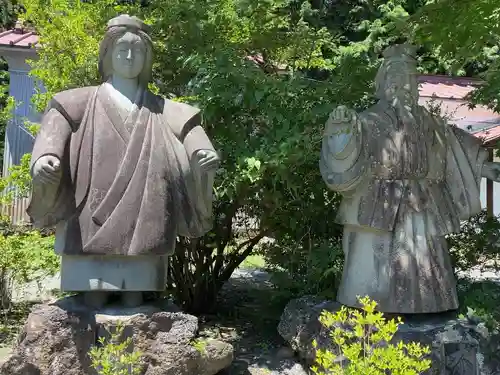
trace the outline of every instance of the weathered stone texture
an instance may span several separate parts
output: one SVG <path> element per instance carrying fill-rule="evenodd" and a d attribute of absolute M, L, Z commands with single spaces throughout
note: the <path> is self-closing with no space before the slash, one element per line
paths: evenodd
<path fill-rule="evenodd" d="M 125 327 L 124 334 L 132 336 L 134 348 L 143 354 L 140 365 L 142 375 L 214 375 L 231 364 L 233 357 L 233 349 L 231 345 L 217 340 L 206 340 L 198 345 L 194 344 L 198 329 L 198 318 L 181 312 L 173 304 L 144 306 L 137 308 L 110 308 L 96 312 L 84 306 L 77 297 L 69 297 L 52 303 L 37 305 L 30 314 L 12 354 L 0 368 L 1 375 L 96 375 L 96 371 L 92 369 L 88 353 L 91 347 L 96 344 L 98 338 L 116 327 L 117 322 L 121 322 Z"/>
<path fill-rule="evenodd" d="M 500 366 L 497 358 L 500 347 L 497 333 L 490 333 L 484 324 L 472 319 L 458 319 L 453 313 L 448 314 L 433 314 L 409 317 L 403 319 L 404 323 L 399 328 L 393 339 L 394 344 L 399 341 L 408 342 L 418 342 L 431 348 L 432 367 L 425 375 L 500 375 Z M 313 340 L 317 340 L 319 348 L 338 353 L 337 348 L 332 345 L 328 330 L 319 323 L 318 318 L 323 310 L 334 312 L 338 311 L 342 305 L 338 302 L 322 300 L 314 296 L 305 296 L 289 302 L 283 313 L 278 328 L 280 334 L 300 357 L 310 364 L 314 363 L 315 351 L 312 345 Z M 339 355 L 339 361 L 344 359 Z"/>

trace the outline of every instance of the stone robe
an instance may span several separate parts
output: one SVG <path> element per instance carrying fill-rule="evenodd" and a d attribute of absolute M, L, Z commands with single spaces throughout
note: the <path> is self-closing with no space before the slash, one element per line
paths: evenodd
<path fill-rule="evenodd" d="M 201 126 L 199 110 L 191 106 L 163 99 L 147 91 L 139 91 L 131 113 L 125 113 L 113 100 L 106 83 L 97 87 L 85 87 L 57 93 L 49 105 L 33 148 L 32 165 L 43 155 L 51 154 L 57 156 L 61 161 L 63 175 L 57 188 L 34 184 L 28 213 L 37 227 L 56 226 L 56 252 L 65 256 L 105 256 L 133 256 L 138 259 L 143 255 L 158 258 L 173 253 L 177 236 L 199 237 L 211 229 L 212 180 L 200 172 L 191 157 L 199 150 L 215 150 Z"/>
<path fill-rule="evenodd" d="M 460 231 L 460 221 L 480 212 L 480 186 L 482 165 L 487 160 L 487 152 L 481 148 L 480 140 L 457 128 L 447 126 L 419 105 L 412 114 L 415 120 L 407 124 L 387 102 L 382 101 L 359 115 L 360 131 L 345 135 L 326 135 L 323 141 L 320 168 L 324 180 L 331 189 L 342 193 L 344 197 L 339 210 L 337 222 L 344 225 L 343 247 L 345 255 L 344 271 L 337 299 L 345 305 L 358 307 L 357 296 L 369 296 L 378 302 L 380 311 L 392 313 L 429 313 L 457 309 L 458 303 L 455 279 L 444 235 Z"/>

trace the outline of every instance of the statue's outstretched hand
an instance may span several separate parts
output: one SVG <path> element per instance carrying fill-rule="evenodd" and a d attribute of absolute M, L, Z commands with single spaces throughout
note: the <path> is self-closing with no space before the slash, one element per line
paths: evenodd
<path fill-rule="evenodd" d="M 335 135 L 348 134 L 352 132 L 357 130 L 359 122 L 358 115 L 356 111 L 345 106 L 341 105 L 336 108 L 331 112 L 329 117 L 326 123 L 324 135 L 327 136 Z"/>
<path fill-rule="evenodd" d="M 33 167 L 32 172 L 33 181 L 38 183 L 51 185 L 55 185 L 59 183 L 61 178 L 62 174 L 61 164 L 59 158 L 53 155 L 44 155 L 38 159 L 35 163 Z"/>
<path fill-rule="evenodd" d="M 216 152 L 212 150 L 199 150 L 195 155 L 195 161 L 197 162 L 201 172 L 206 172 L 217 168 L 219 164 L 220 159 Z"/>

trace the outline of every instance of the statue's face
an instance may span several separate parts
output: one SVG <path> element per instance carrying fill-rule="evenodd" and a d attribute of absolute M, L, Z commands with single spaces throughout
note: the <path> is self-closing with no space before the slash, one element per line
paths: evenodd
<path fill-rule="evenodd" d="M 413 96 L 418 95 L 418 88 L 415 84 L 416 77 L 411 72 L 410 75 L 406 72 L 399 73 L 388 75 L 385 84 L 385 88 L 386 94 L 390 97 L 397 96 L 403 94 L 409 94 Z"/>
<path fill-rule="evenodd" d="M 113 48 L 112 55 L 112 64 L 114 73 L 129 79 L 137 78 L 143 70 L 146 59 L 146 54 L 147 52 L 146 45 L 142 39 L 137 35 L 128 31 L 127 33 L 117 40 Z"/>
<path fill-rule="evenodd" d="M 387 69 L 381 77 L 380 75 L 377 85 L 379 92 L 385 97 L 391 99 L 398 97 L 406 97 L 415 99 L 418 98 L 418 84 L 416 68 L 412 64 L 397 63 L 393 63 Z"/>

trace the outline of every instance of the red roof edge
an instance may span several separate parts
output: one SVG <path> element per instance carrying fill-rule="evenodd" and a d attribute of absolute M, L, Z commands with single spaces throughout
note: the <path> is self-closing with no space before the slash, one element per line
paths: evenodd
<path fill-rule="evenodd" d="M 482 80 L 477 78 L 465 77 L 452 76 L 440 75 L 432 75 L 422 74 L 418 76 L 419 83 L 442 84 L 448 85 L 471 86 L 481 86 L 485 82 Z"/>
<path fill-rule="evenodd" d="M 30 49 L 38 44 L 39 38 L 37 34 L 31 29 L 24 28 L 19 22 L 15 28 L 1 32 L 0 33 L 0 47 L 9 47 L 26 49 Z"/>
<path fill-rule="evenodd" d="M 0 32 L 0 38 L 11 33 L 13 31 L 11 30 L 7 30 Z"/>

